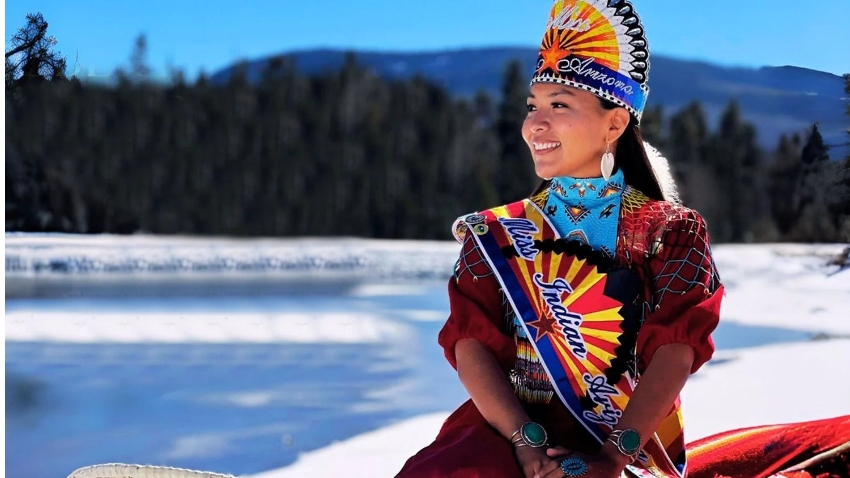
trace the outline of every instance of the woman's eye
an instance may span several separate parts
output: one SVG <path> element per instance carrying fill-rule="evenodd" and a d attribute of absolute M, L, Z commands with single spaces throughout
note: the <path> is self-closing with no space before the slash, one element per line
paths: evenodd
<path fill-rule="evenodd" d="M 568 106 L 566 104 L 562 103 L 552 103 L 552 107 L 555 108 L 568 108 Z"/>
<path fill-rule="evenodd" d="M 526 108 L 528 112 L 532 112 L 536 110 L 536 108 L 534 105 L 528 104 L 527 103 Z"/>

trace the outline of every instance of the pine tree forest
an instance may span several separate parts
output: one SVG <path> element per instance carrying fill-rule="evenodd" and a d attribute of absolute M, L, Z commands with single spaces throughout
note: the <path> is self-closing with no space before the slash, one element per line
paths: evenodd
<path fill-rule="evenodd" d="M 202 76 L 190 84 L 178 70 L 167 83 L 151 81 L 141 36 L 126 71 L 120 71 L 114 84 L 85 83 L 65 73 L 66 61 L 55 49 L 42 17 L 33 15 L 12 41 L 6 60 L 6 231 L 47 231 L 77 233 L 136 233 L 247 236 L 347 236 L 418 239 L 450 239 L 450 224 L 459 215 L 526 197 L 539 183 L 519 130 L 525 116 L 526 76 L 517 63 L 506 66 L 501 97 L 458 98 L 420 78 L 388 82 L 358 65 L 353 54 L 340 70 L 323 76 L 304 76 L 284 57 L 273 58 L 260 81 L 252 84 L 239 72 L 225 84 L 217 85 Z M 706 219 L 714 242 L 802 241 L 807 242 L 850 242 L 850 158 L 831 158 L 816 125 L 782 137 L 774 149 L 766 152 L 756 142 L 757 125 L 746 122 L 735 102 L 729 104 L 717 125 L 708 123 L 699 103 L 668 114 L 651 104 L 641 126 L 646 140 L 660 149 L 671 162 L 684 204 L 697 209 Z M 846 89 L 850 96 L 850 75 L 845 75 Z"/>

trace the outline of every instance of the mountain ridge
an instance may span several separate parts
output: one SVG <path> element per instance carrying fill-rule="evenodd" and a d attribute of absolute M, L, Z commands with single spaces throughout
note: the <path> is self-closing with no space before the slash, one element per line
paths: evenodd
<path fill-rule="evenodd" d="M 650 59 L 648 108 L 661 104 L 667 117 L 694 100 L 702 104 L 710 128 L 714 129 L 721 113 L 733 99 L 738 101 L 744 118 L 756 126 L 762 147 L 774 149 L 781 134 L 805 133 L 817 121 L 826 143 L 834 146 L 833 158 L 845 156 L 850 149 L 846 132 L 850 122 L 845 115 L 846 98 L 843 89 L 843 77 L 831 73 L 792 65 L 753 67 L 721 66 L 702 60 L 673 58 L 654 53 Z M 518 60 L 530 78 L 537 59 L 537 48 L 518 46 L 462 47 L 448 49 L 412 52 L 321 48 L 296 50 L 246 61 L 248 81 L 257 81 L 268 61 L 278 55 L 292 58 L 299 72 L 310 75 L 327 73 L 342 67 L 348 54 L 353 54 L 356 62 L 384 78 L 392 80 L 406 79 L 418 74 L 444 88 L 455 96 L 468 97 L 482 90 L 498 99 L 504 69 L 509 61 Z M 210 80 L 221 85 L 231 77 L 238 63 L 212 73 Z"/>

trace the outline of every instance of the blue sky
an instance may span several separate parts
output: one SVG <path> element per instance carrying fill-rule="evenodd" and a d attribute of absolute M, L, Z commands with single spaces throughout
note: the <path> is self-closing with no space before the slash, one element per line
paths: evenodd
<path fill-rule="evenodd" d="M 297 49 L 320 47 L 402 51 L 416 51 L 475 46 L 538 46 L 552 0 L 429 0 L 421 2 L 402 2 L 395 0 L 251 0 L 233 1 L 211 0 L 8 0 L 5 5 L 5 42 L 23 24 L 26 12 L 41 12 L 49 23 L 49 32 L 58 39 L 58 48 L 67 58 L 70 71 L 76 64 L 91 74 L 108 75 L 120 66 L 126 66 L 136 36 L 146 33 L 149 51 L 148 62 L 157 74 L 163 75 L 169 66 L 181 68 L 192 79 L 201 69 L 211 73 L 240 59 L 250 59 Z M 636 8 L 645 25 L 652 52 L 685 59 L 696 59 L 724 65 L 751 67 L 793 65 L 840 74 L 850 72 L 850 31 L 845 24 L 850 15 L 850 0 L 822 3 L 785 0 L 705 0 L 699 3 L 676 0 L 637 0 Z"/>

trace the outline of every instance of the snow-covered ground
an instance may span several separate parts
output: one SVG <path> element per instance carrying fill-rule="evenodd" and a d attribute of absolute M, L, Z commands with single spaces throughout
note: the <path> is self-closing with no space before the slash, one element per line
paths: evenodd
<path fill-rule="evenodd" d="M 850 269 L 836 274 L 837 268 L 823 266 L 841 250 L 841 246 L 817 246 L 784 244 L 771 246 L 725 245 L 716 247 L 714 256 L 723 281 L 728 291 L 723 306 L 722 319 L 750 325 L 770 325 L 809 331 L 815 330 L 829 333 L 846 334 L 850 332 Z"/>
<path fill-rule="evenodd" d="M 404 420 L 373 419 L 380 425 L 370 431 L 361 422 L 370 410 L 393 410 L 408 397 L 422 397 L 423 388 L 434 397 L 456 394 L 459 388 L 433 341 L 446 312 L 442 286 L 432 286 L 448 277 L 459 247 L 450 242 L 339 240 L 249 240 L 131 237 L 18 236 L 6 234 L 6 344 L 58 343 L 42 355 L 20 355 L 26 359 L 49 361 L 81 344 L 172 345 L 238 344 L 229 361 L 253 357 L 251 349 L 285 344 L 296 359 L 301 352 L 293 347 L 319 344 L 330 354 L 321 359 L 334 364 L 337 348 L 374 345 L 379 352 L 369 387 L 363 392 L 353 382 L 335 396 L 321 400 L 347 400 L 360 419 L 356 433 L 303 453 L 289 466 L 252 475 L 257 478 L 309 478 L 321 476 L 390 477 L 398 471 L 407 458 L 432 440 L 452 406 L 447 406 Z M 688 381 L 683 396 L 688 441 L 722 431 L 753 425 L 808 420 L 850 413 L 850 382 L 842 378 L 850 367 L 850 270 L 840 271 L 825 262 L 840 252 L 843 245 L 716 245 L 714 254 L 727 291 L 715 358 Z M 200 280 L 252 281 L 292 284 L 305 278 L 331 280 L 344 295 L 330 306 L 325 299 L 304 298 L 294 303 L 238 297 L 215 303 L 216 310 L 200 309 L 159 310 L 164 301 L 115 297 L 114 291 L 102 296 L 109 283 L 121 292 L 141 282 L 170 282 L 168 287 L 205 295 L 182 284 Z M 251 391 L 233 390 L 224 398 L 252 408 L 293 399 L 291 395 L 274 389 L 264 395 Z M 392 383 L 382 374 L 407 353 L 418 354 L 413 364 L 419 381 L 447 381 L 419 388 L 409 377 Z M 177 441 L 196 440 L 209 453 L 211 439 L 225 451 L 247 446 L 231 436 L 196 433 Z M 75 293 L 109 297 L 95 302 L 56 300 L 56 294 L 72 286 Z M 270 425 L 255 433 L 278 434 L 285 442 L 293 431 Z M 121 349 L 108 349 L 110 364 L 123 357 Z M 170 361 L 183 356 L 168 349 L 160 355 Z M 92 359 L 73 350 L 66 357 Z M 310 376 L 298 376 L 300 386 L 310 383 Z M 326 377 L 315 376 L 316 393 Z M 461 395 L 438 402 L 455 404 Z M 353 361 L 351 371 L 363 369 Z M 208 471 L 228 471 L 207 466 Z"/>

